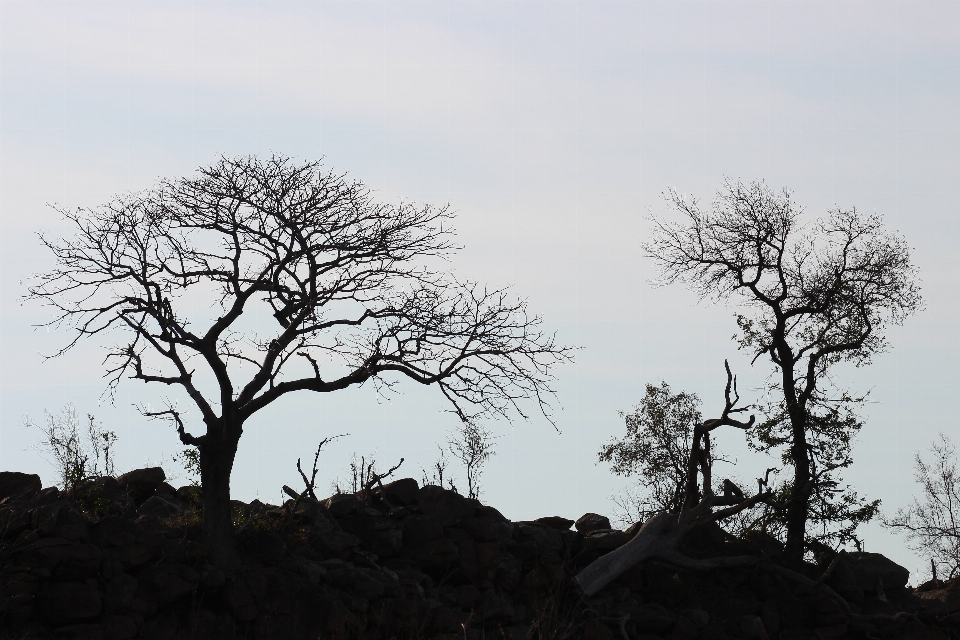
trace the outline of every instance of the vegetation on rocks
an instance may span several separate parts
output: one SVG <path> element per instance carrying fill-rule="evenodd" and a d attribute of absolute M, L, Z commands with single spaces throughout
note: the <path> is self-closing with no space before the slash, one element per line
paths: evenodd
<path fill-rule="evenodd" d="M 594 562 L 633 540 L 642 527 L 616 530 L 605 516 L 588 512 L 575 522 L 560 516 L 512 523 L 491 506 L 446 489 L 406 478 L 375 486 L 365 494 L 337 494 L 321 500 L 285 487 L 294 496 L 281 505 L 232 501 L 233 525 L 243 563 L 223 571 L 212 562 L 210 548 L 201 542 L 202 514 L 188 484 L 175 490 L 158 467 L 95 479 L 111 509 L 100 513 L 55 487 L 42 488 L 38 475 L 0 472 L 0 613 L 5 638 L 343 638 L 532 639 L 637 640 L 713 638 L 946 638 L 960 635 L 960 581 L 907 588 L 908 571 L 876 553 L 844 553 L 828 563 L 803 565 L 804 582 L 793 581 L 760 567 L 782 559 L 783 546 L 771 537 L 740 539 L 725 533 L 716 522 L 695 529 L 680 542 L 679 550 L 689 558 L 757 558 L 755 566 L 718 567 L 705 572 L 654 559 L 636 565 L 590 596 L 580 586 L 576 577 Z M 880 614 L 873 623 L 855 622 L 850 611 L 861 617 Z"/>

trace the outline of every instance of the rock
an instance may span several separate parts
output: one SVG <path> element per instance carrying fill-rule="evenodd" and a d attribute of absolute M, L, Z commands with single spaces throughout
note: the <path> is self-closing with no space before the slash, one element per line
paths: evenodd
<path fill-rule="evenodd" d="M 128 493 L 136 506 L 140 505 L 153 495 L 160 484 L 164 482 L 166 476 L 161 467 L 153 467 L 131 471 L 122 475 L 117 478 L 117 485 Z"/>
<path fill-rule="evenodd" d="M 225 601 L 235 617 L 240 621 L 244 622 L 248 622 L 253 620 L 257 617 L 258 611 L 257 605 L 253 595 L 249 588 L 243 580 L 235 580 L 226 585 L 225 592 Z"/>
<path fill-rule="evenodd" d="M 396 506 L 405 506 L 417 502 L 419 490 L 419 485 L 417 481 L 411 478 L 404 478 L 388 483 L 381 488 L 377 488 L 374 492 L 375 495 L 379 495 L 384 497 L 390 502 Z"/>
<path fill-rule="evenodd" d="M 605 624 L 596 618 L 590 618 L 583 624 L 583 636 L 584 640 L 613 640 L 613 634 Z"/>
<path fill-rule="evenodd" d="M 262 562 L 274 565 L 279 564 L 287 552 L 287 547 L 282 537 L 273 531 L 267 530 L 258 530 L 243 535 L 241 543 L 245 550 L 253 555 Z"/>
<path fill-rule="evenodd" d="M 586 513 L 575 522 L 576 529 L 582 533 L 586 534 L 599 529 L 611 529 L 610 520 L 605 516 L 593 513 Z"/>
<path fill-rule="evenodd" d="M 502 545 L 509 543 L 513 535 L 514 527 L 513 522 L 497 520 L 491 517 L 484 516 L 484 517 L 473 518 L 469 519 L 462 523 L 469 536 L 476 541 L 480 542 L 491 541 L 495 541 Z"/>
<path fill-rule="evenodd" d="M 535 523 L 544 525 L 560 531 L 564 531 L 569 530 L 574 523 L 574 521 L 558 516 L 548 516 L 539 518 L 534 521 Z"/>
<path fill-rule="evenodd" d="M 64 582 L 51 585 L 47 601 L 48 610 L 55 618 L 68 619 L 85 619 L 92 618 L 100 614 L 102 609 L 102 599 L 100 591 L 90 584 L 77 582 Z"/>
<path fill-rule="evenodd" d="M 743 635 L 746 640 L 769 640 L 769 635 L 760 617 L 753 615 L 746 615 L 741 618 L 740 625 L 740 629 Z"/>
<path fill-rule="evenodd" d="M 104 640 L 128 640 L 137 636 L 137 628 L 136 621 L 131 616 L 119 615 L 107 615 L 102 618 L 101 624 Z"/>
<path fill-rule="evenodd" d="M 361 502 L 354 494 L 337 494 L 325 500 L 322 504 L 334 518 L 341 518 L 351 514 L 361 506 Z"/>
<path fill-rule="evenodd" d="M 211 590 L 217 590 L 225 585 L 226 579 L 223 571 L 211 565 L 207 565 L 202 571 L 200 577 L 200 584 Z"/>
<path fill-rule="evenodd" d="M 2 575 L 2 581 L 0 581 L 0 593 L 4 594 L 11 601 L 18 604 L 26 604 L 31 601 L 39 589 L 40 583 L 40 577 L 32 573 L 20 572 L 10 572 Z"/>
<path fill-rule="evenodd" d="M 474 516 L 474 506 L 473 502 L 453 491 L 432 485 L 428 485 L 420 489 L 418 496 L 418 504 L 420 509 L 425 515 L 433 517 L 444 527 L 450 527 Z"/>
<path fill-rule="evenodd" d="M 710 614 L 706 611 L 702 609 L 686 609 L 681 612 L 681 616 L 691 621 L 700 629 L 704 628 L 709 624 L 710 618 Z"/>
<path fill-rule="evenodd" d="M 769 598 L 762 603 L 760 615 L 764 627 L 767 631 L 769 635 L 773 636 L 778 633 L 780 626 L 780 612 L 776 600 L 772 598 Z"/>
<path fill-rule="evenodd" d="M 857 586 L 866 593 L 877 593 L 878 584 L 882 580 L 882 589 L 899 589 L 905 587 L 909 579 L 909 571 L 881 554 L 866 552 L 847 553 L 844 562 L 849 568 Z"/>
<path fill-rule="evenodd" d="M 559 553 L 563 546 L 563 541 L 559 531 L 551 527 L 545 525 L 534 523 L 518 523 L 517 528 L 522 540 L 525 539 L 532 539 L 536 545 L 537 553 Z M 519 553 L 513 553 L 518 557 L 522 557 Z"/>
<path fill-rule="evenodd" d="M 631 619 L 634 623 L 638 631 L 645 632 L 652 632 L 656 633 L 668 630 L 673 626 L 674 618 L 663 606 L 657 603 L 651 603 L 647 604 L 641 604 L 631 612 Z"/>
<path fill-rule="evenodd" d="M 629 541 L 629 535 L 625 532 L 613 529 L 598 529 L 592 531 L 583 538 L 583 549 L 605 552 L 618 548 Z"/>
<path fill-rule="evenodd" d="M 134 544 L 145 535 L 144 529 L 129 519 L 114 515 L 107 515 L 100 519 L 91 529 L 91 538 L 93 542 L 103 547 L 120 547 Z"/>
<path fill-rule="evenodd" d="M 475 515 L 478 517 L 487 517 L 492 519 L 497 522 L 506 522 L 509 520 L 494 507 L 486 505 L 481 505 L 475 508 Z"/>
<path fill-rule="evenodd" d="M 9 497 L 15 500 L 28 500 L 39 494 L 42 488 L 41 478 L 35 474 L 30 474 L 8 471 L 0 471 L 0 501 Z"/>
<path fill-rule="evenodd" d="M 104 640 L 102 625 L 98 624 L 76 624 L 58 628 L 53 631 L 53 635 L 58 638 L 69 638 L 72 640 Z M 36 636 L 27 636 L 31 638 Z"/>
<path fill-rule="evenodd" d="M 859 587 L 856 579 L 847 562 L 840 562 L 834 568 L 832 573 L 827 580 L 827 584 L 837 592 L 842 597 L 850 602 L 859 603 L 865 598 L 864 590 Z"/>
<path fill-rule="evenodd" d="M 689 618 L 681 615 L 676 621 L 670 635 L 670 640 L 696 640 L 700 635 L 700 628 Z"/>
<path fill-rule="evenodd" d="M 122 502 L 126 495 L 115 478 L 108 476 L 95 477 L 84 481 L 79 488 L 79 493 L 83 500 L 94 505 L 94 508 L 104 508 L 105 504 Z"/>
<path fill-rule="evenodd" d="M 338 523 L 343 530 L 357 537 L 362 547 L 382 557 L 390 557 L 399 553 L 403 545 L 401 532 L 396 521 L 383 515 L 375 509 L 364 509 L 357 510 L 352 514 L 339 519 Z"/>
<path fill-rule="evenodd" d="M 45 547 L 37 550 L 38 554 L 45 556 L 58 566 L 53 574 L 55 579 L 65 581 L 78 581 L 96 576 L 100 570 L 104 556 L 103 552 L 96 546 L 92 544 L 70 544 Z"/>
<path fill-rule="evenodd" d="M 456 606 L 465 611 L 471 611 L 477 607 L 481 598 L 481 592 L 474 586 L 470 584 L 465 584 L 455 588 L 453 592 L 456 599 Z"/>
<path fill-rule="evenodd" d="M 513 555 L 505 551 L 500 551 L 499 562 L 496 568 L 496 583 L 504 592 L 512 592 L 516 589 L 520 582 L 522 565 Z"/>
<path fill-rule="evenodd" d="M 107 585 L 104 600 L 104 608 L 109 613 L 124 613 L 129 609 L 137 590 L 138 584 L 135 578 L 126 574 L 120 574 L 113 578 Z"/>
<path fill-rule="evenodd" d="M 74 509 L 73 505 L 69 502 L 65 500 L 58 500 L 54 502 L 33 509 L 33 513 L 31 526 L 37 534 L 42 536 L 50 534 L 56 526 L 62 510 L 67 510 Z"/>
<path fill-rule="evenodd" d="M 348 533 L 337 530 L 328 530 L 316 533 L 315 541 L 325 550 L 336 555 L 344 557 L 359 546 L 360 540 L 356 537 Z"/>
<path fill-rule="evenodd" d="M 176 489 L 176 496 L 178 500 L 190 506 L 198 507 L 202 505 L 202 489 L 197 485 L 185 485 Z"/>
<path fill-rule="evenodd" d="M 162 482 L 156 487 L 155 494 L 156 495 L 169 501 L 177 500 L 177 489 L 171 485 L 165 482 Z"/>
<path fill-rule="evenodd" d="M 372 599 L 381 597 L 384 593 L 384 586 L 381 581 L 377 579 L 376 572 L 370 569 L 358 568 L 348 568 L 341 577 L 337 580 L 336 584 L 363 598 Z"/>
<path fill-rule="evenodd" d="M 137 511 L 141 516 L 150 516 L 158 518 L 162 520 L 182 514 L 182 509 L 175 503 L 163 498 L 158 495 L 154 495 L 143 502 L 140 506 Z"/>
<path fill-rule="evenodd" d="M 160 601 L 168 604 L 192 593 L 199 586 L 200 577 L 199 573 L 187 565 L 176 563 L 165 563 L 138 574 L 138 582 L 148 582 L 153 586 Z"/>

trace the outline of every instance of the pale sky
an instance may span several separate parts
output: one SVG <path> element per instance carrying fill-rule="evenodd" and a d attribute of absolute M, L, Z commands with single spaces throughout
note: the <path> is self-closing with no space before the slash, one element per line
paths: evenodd
<path fill-rule="evenodd" d="M 618 413 L 639 403 L 645 383 L 662 381 L 702 396 L 705 417 L 722 408 L 723 360 L 729 358 L 748 402 L 770 367 L 735 350 L 733 309 L 702 303 L 681 287 L 653 289 L 654 268 L 641 254 L 650 215 L 671 215 L 660 194 L 671 187 L 709 202 L 725 176 L 788 188 L 813 217 L 836 205 L 879 214 L 909 241 L 921 273 L 926 310 L 888 333 L 892 349 L 868 367 L 841 371 L 841 383 L 873 395 L 847 480 L 892 513 L 913 495 L 912 457 L 943 430 L 960 443 L 957 319 L 960 292 L 960 2 L 734 1 L 232 2 L 1 2 L 0 22 L 0 468 L 40 473 L 46 484 L 54 481 L 53 469 L 32 447 L 40 434 L 23 429 L 22 420 L 71 403 L 120 435 L 117 456 L 122 470 L 158 463 L 175 473 L 170 457 L 182 448 L 172 429 L 140 418 L 132 403 L 158 403 L 169 390 L 128 382 L 113 405 L 101 404 L 103 343 L 92 342 L 61 358 L 43 361 L 67 336 L 31 328 L 46 317 L 40 306 L 21 302 L 25 276 L 52 266 L 35 233 L 64 229 L 49 204 L 93 207 L 117 194 L 151 187 L 158 178 L 184 176 L 222 155 L 281 153 L 325 162 L 376 189 L 380 199 L 450 204 L 457 213 L 458 240 L 465 248 L 452 260 L 458 276 L 513 287 L 563 343 L 581 346 L 576 363 L 557 369 L 557 432 L 544 420 L 486 423 L 501 438 L 483 477 L 484 500 L 514 519 L 615 512 L 610 497 L 629 483 L 596 464 L 596 451 L 624 428 Z M 322 455 L 322 487 L 345 474 L 351 453 L 376 455 L 385 465 L 406 457 L 402 471 L 418 480 L 455 424 L 437 390 L 405 383 L 386 401 L 367 388 L 330 395 L 291 396 L 247 424 L 233 476 L 234 497 L 278 502 L 280 485 L 299 483 L 294 464 L 326 435 L 349 432 Z M 896 537 L 873 525 L 863 530 L 867 550 L 882 551 L 914 572 L 920 563 Z M 741 433 L 721 433 L 718 444 L 736 457 L 738 477 L 755 478 L 769 462 L 746 451 Z"/>

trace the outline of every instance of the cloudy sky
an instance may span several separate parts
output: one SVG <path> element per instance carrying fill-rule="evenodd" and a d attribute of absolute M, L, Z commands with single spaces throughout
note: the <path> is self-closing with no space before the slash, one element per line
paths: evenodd
<path fill-rule="evenodd" d="M 705 415 L 722 406 L 723 358 L 730 358 L 747 400 L 770 369 L 735 351 L 733 309 L 704 303 L 680 287 L 653 289 L 654 269 L 640 250 L 652 215 L 671 215 L 660 194 L 671 187 L 709 202 L 725 176 L 790 188 L 812 217 L 836 205 L 879 214 L 909 241 L 921 271 L 926 310 L 889 334 L 892 349 L 868 367 L 842 371 L 844 385 L 873 394 L 848 480 L 890 512 L 906 504 L 914 492 L 912 457 L 940 431 L 957 432 L 960 343 L 956 336 L 960 296 L 960 174 L 960 4 L 953 1 L 719 1 L 249 2 L 0 2 L 0 468 L 37 472 L 50 484 L 56 476 L 33 446 L 40 434 L 21 425 L 71 403 L 120 435 L 117 456 L 121 469 L 160 463 L 176 473 L 171 457 L 181 448 L 171 429 L 143 421 L 131 404 L 160 402 L 166 390 L 126 383 L 112 405 L 101 400 L 103 343 L 89 343 L 58 359 L 43 361 L 67 336 L 31 327 L 45 319 L 43 308 L 21 301 L 24 277 L 52 266 L 35 233 L 66 229 L 48 205 L 96 206 L 116 194 L 148 188 L 160 177 L 184 176 L 222 155 L 280 153 L 317 160 L 366 182 L 382 200 L 451 203 L 463 249 L 452 262 L 458 275 L 513 288 L 565 343 L 581 346 L 576 363 L 557 369 L 558 432 L 545 421 L 490 422 L 498 452 L 483 475 L 484 499 L 513 519 L 615 512 L 610 497 L 628 484 L 595 461 L 599 446 L 623 431 L 619 413 L 640 401 L 645 383 L 663 381 L 702 396 Z M 294 463 L 327 434 L 351 433 L 323 453 L 323 484 L 344 476 L 352 453 L 392 463 L 405 456 L 404 472 L 419 478 L 455 424 L 436 390 L 406 386 L 386 400 L 365 387 L 325 397 L 291 397 L 247 424 L 232 482 L 236 498 L 278 501 L 280 485 L 297 483 Z M 867 549 L 886 553 L 914 571 L 920 562 L 894 537 L 873 525 L 865 530 Z M 748 453 L 738 432 L 720 436 L 741 478 L 753 478 L 769 462 Z"/>

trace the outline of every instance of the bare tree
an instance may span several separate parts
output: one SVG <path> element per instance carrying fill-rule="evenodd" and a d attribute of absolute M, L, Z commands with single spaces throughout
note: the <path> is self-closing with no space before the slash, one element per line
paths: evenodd
<path fill-rule="evenodd" d="M 622 496 L 618 505 L 639 521 L 644 521 L 661 511 L 672 513 L 679 512 L 683 502 L 687 471 L 686 465 L 694 429 L 702 420 L 699 408 L 700 400 L 696 395 L 684 392 L 674 393 L 665 381 L 659 386 L 646 384 L 646 393 L 640 404 L 629 415 L 621 412 L 626 428 L 626 435 L 603 446 L 598 455 L 600 461 L 611 463 L 613 472 L 623 476 L 639 475 L 643 486 Z"/>
<path fill-rule="evenodd" d="M 884 526 L 905 534 L 909 548 L 931 562 L 932 579 L 937 579 L 938 573 L 950 579 L 960 575 L 960 476 L 956 464 L 956 451 L 950 439 L 945 434 L 939 433 L 939 442 L 933 442 L 929 450 L 933 455 L 933 460 L 928 462 L 922 458 L 919 453 L 915 454 L 915 477 L 923 490 L 922 501 L 915 497 L 907 509 L 899 509 L 895 516 L 884 519 Z"/>
<path fill-rule="evenodd" d="M 429 475 L 426 470 L 421 467 L 422 472 L 421 485 L 423 486 L 432 485 L 442 487 L 444 486 L 444 474 L 448 465 L 444 448 L 438 444 L 438 456 Z M 453 482 L 448 477 L 448 488 L 456 492 L 457 490 Z"/>
<path fill-rule="evenodd" d="M 194 436 L 186 423 L 186 414 L 174 404 L 146 415 L 171 420 L 183 443 L 199 449 L 203 492 L 203 539 L 220 565 L 237 562 L 230 517 L 230 476 L 244 423 L 258 411 L 292 391 L 332 392 L 369 382 L 384 391 L 403 378 L 439 388 L 455 414 L 465 421 L 484 415 L 525 415 L 520 402 L 529 397 L 548 416 L 552 365 L 571 359 L 571 352 L 540 329 L 541 320 L 505 292 L 462 282 L 429 266 L 452 252 L 449 209 L 377 203 L 362 184 L 325 170 L 319 162 L 296 163 L 282 156 L 226 158 L 190 177 L 162 181 L 150 191 L 121 197 L 96 209 L 60 210 L 75 229 L 68 238 L 41 238 L 57 259 L 57 268 L 36 278 L 27 296 L 50 305 L 55 314 L 49 325 L 69 325 L 77 330 L 60 354 L 82 338 L 110 332 L 124 337 L 108 355 L 110 389 L 123 377 L 181 388 L 198 411 L 204 432 Z M 205 314 L 200 301 L 213 301 L 213 314 Z"/>
<path fill-rule="evenodd" d="M 490 432 L 471 422 L 463 422 L 460 426 L 456 434 L 448 440 L 449 450 L 465 466 L 468 494 L 469 498 L 478 498 L 480 494 L 480 477 L 482 473 L 482 468 L 489 458 L 495 455 L 493 439 Z"/>
<path fill-rule="evenodd" d="M 833 386 L 829 373 L 842 361 L 862 365 L 887 347 L 883 331 L 888 324 L 898 324 L 921 307 L 922 303 L 908 246 L 902 238 L 885 230 L 879 217 L 861 215 L 855 210 L 836 209 L 805 227 L 788 191 L 776 193 L 761 183 L 727 182 L 710 212 L 671 191 L 668 198 L 684 220 L 677 223 L 655 220 L 655 233 L 644 249 L 661 266 L 663 285 L 683 280 L 704 298 L 732 300 L 752 310 L 737 316 L 740 346 L 759 356 L 767 355 L 775 367 L 769 383 L 774 413 L 753 432 L 762 449 L 786 447 L 785 460 L 793 467 L 793 476 L 784 488 L 790 497 L 786 517 L 786 554 L 797 563 L 804 554 L 812 494 L 838 497 L 836 474 L 850 463 L 850 443 L 861 423 L 847 412 L 857 399 Z M 870 515 L 869 505 L 859 501 L 852 507 L 863 516 Z"/>
<path fill-rule="evenodd" d="M 73 405 L 68 404 L 57 414 L 45 411 L 45 424 L 41 426 L 35 423 L 28 417 L 24 419 L 24 426 L 40 429 L 44 437 L 39 447 L 52 457 L 52 464 L 56 467 L 62 488 L 76 492 L 77 488 L 85 479 L 115 474 L 113 448 L 118 438 L 114 432 L 106 430 L 99 425 L 92 414 L 87 415 L 86 429 L 82 429 L 80 419 Z"/>

